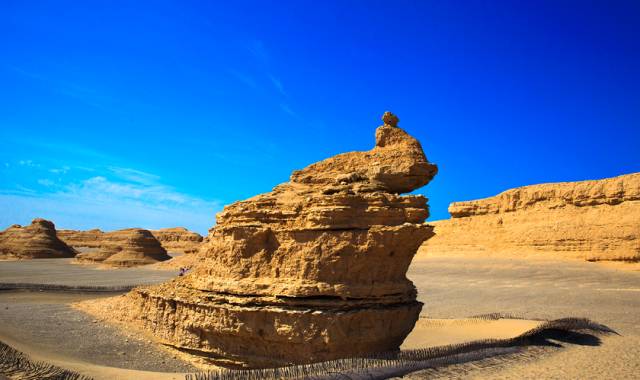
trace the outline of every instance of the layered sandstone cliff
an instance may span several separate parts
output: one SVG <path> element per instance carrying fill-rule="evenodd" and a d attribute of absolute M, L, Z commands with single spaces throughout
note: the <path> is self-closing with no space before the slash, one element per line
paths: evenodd
<path fill-rule="evenodd" d="M 396 126 L 397 118 L 388 112 L 383 118 L 385 124 L 376 130 L 376 146 L 370 151 L 341 154 L 294 172 L 288 182 L 275 187 L 273 191 L 227 206 L 217 217 L 217 223 L 198 253 L 199 259 L 190 273 L 169 283 L 136 289 L 120 299 L 105 302 L 102 312 L 143 326 L 167 344 L 210 358 L 221 364 L 257 367 L 288 363 L 301 363 L 396 350 L 415 324 L 422 306 L 416 299 L 416 289 L 405 273 L 420 244 L 432 235 L 432 227 L 423 223 L 428 214 L 427 199 L 420 195 L 398 195 L 426 185 L 437 172 L 437 167 L 427 161 L 419 142 Z"/>
<path fill-rule="evenodd" d="M 150 231 L 167 251 L 187 254 L 196 252 L 203 240 L 203 238 L 200 234 L 190 231 L 183 227 L 176 227 L 174 228 L 168 228 Z"/>
<path fill-rule="evenodd" d="M 68 245 L 75 248 L 96 248 L 100 247 L 102 237 L 104 233 L 99 229 L 93 229 L 84 231 L 78 230 L 57 230 L 57 236 L 62 240 Z"/>
<path fill-rule="evenodd" d="M 0 233 L 0 259 L 25 259 L 48 258 L 66 258 L 75 256 L 76 251 L 60 240 L 57 236 L 54 224 L 50 221 L 38 218 L 33 220 L 29 226 L 24 226 L 14 225 Z"/>
<path fill-rule="evenodd" d="M 472 201 L 452 203 L 449 208 L 451 219 L 430 223 L 436 227 L 436 236 L 424 244 L 423 248 L 428 252 L 464 253 L 483 252 L 494 254 L 546 254 L 550 256 L 580 258 L 588 260 L 640 260 L 640 172 L 607 179 L 534 185 L 509 190 L 490 198 Z"/>
<path fill-rule="evenodd" d="M 147 230 L 136 228 L 126 229 L 103 233 L 100 238 L 99 247 L 95 250 L 88 252 L 77 254 L 76 261 L 80 263 L 99 263 L 110 266 L 119 267 L 128 267 L 151 264 L 170 259 L 166 251 L 155 237 Z"/>

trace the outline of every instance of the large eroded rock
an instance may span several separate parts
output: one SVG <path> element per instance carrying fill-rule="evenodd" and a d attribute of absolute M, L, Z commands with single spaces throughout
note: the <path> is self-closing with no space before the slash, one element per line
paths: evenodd
<path fill-rule="evenodd" d="M 93 229 L 89 230 L 58 230 L 56 235 L 68 245 L 75 248 L 96 248 L 100 247 L 102 236 L 105 234 L 99 229 Z"/>
<path fill-rule="evenodd" d="M 48 258 L 67 258 L 76 256 L 76 251 L 60 240 L 57 236 L 54 224 L 50 221 L 43 219 L 37 218 L 28 226 L 13 225 L 0 233 L 0 259 L 25 259 Z"/>
<path fill-rule="evenodd" d="M 606 179 L 575 182 L 541 184 L 512 189 L 490 198 L 465 202 L 453 202 L 449 208 L 452 219 L 430 223 L 436 226 L 436 236 L 425 243 L 423 247 L 428 252 L 460 253 L 483 252 L 491 254 L 546 254 L 590 260 L 640 260 L 640 172 Z"/>
<path fill-rule="evenodd" d="M 368 354 L 397 349 L 414 325 L 423 305 L 416 300 L 416 289 L 405 274 L 419 246 L 432 235 L 432 227 L 423 223 L 428 214 L 427 199 L 420 195 L 398 195 L 426 185 L 437 172 L 437 167 L 428 162 L 418 141 L 396 126 L 397 118 L 385 113 L 385 124 L 376 130 L 376 146 L 370 151 L 341 154 L 294 172 L 288 182 L 275 187 L 273 191 L 227 206 L 217 217 L 217 223 L 198 253 L 198 261 L 190 273 L 169 283 L 136 289 L 118 301 L 104 306 L 113 309 L 104 312 L 129 321 L 137 321 L 167 344 L 211 358 L 220 363 L 256 367 L 287 363 L 301 363 Z"/>
<path fill-rule="evenodd" d="M 95 250 L 88 252 L 77 254 L 76 261 L 80 263 L 99 263 L 110 266 L 119 267 L 129 267 L 152 264 L 162 261 L 170 259 L 170 257 L 157 239 L 148 230 L 137 228 L 131 228 L 104 233 L 101 235 L 99 247 Z"/>
<path fill-rule="evenodd" d="M 150 231 L 167 251 L 181 253 L 195 253 L 203 240 L 203 237 L 198 233 L 190 231 L 183 227 L 176 227 L 174 228 L 167 228 L 156 230 L 152 230 Z"/>

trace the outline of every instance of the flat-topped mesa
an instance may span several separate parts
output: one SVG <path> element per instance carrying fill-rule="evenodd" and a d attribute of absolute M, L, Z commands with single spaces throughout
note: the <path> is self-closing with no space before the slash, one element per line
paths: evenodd
<path fill-rule="evenodd" d="M 171 252 L 186 253 L 195 253 L 203 240 L 203 236 L 195 232 L 190 231 L 183 227 L 175 227 L 173 228 L 167 228 L 156 230 L 152 230 L 150 231 L 167 251 Z"/>
<path fill-rule="evenodd" d="M 603 205 L 615 205 L 627 201 L 640 200 L 640 174 L 637 173 L 600 180 L 589 180 L 583 181 L 540 184 L 527 186 L 511 189 L 489 198 L 477 200 L 451 203 L 448 210 L 453 218 L 457 218 L 477 215 L 496 214 L 534 208 L 543 208 L 552 209 L 573 206 L 581 207 Z"/>
<path fill-rule="evenodd" d="M 60 240 L 57 236 L 54 224 L 50 221 L 38 218 L 32 221 L 31 225 L 23 227 L 16 225 L 12 226 L 0 233 L 0 258 L 7 259 L 26 259 L 49 258 L 68 258 L 76 255 L 76 251 Z"/>
<path fill-rule="evenodd" d="M 533 185 L 508 190 L 493 197 L 478 200 L 452 203 L 449 208 L 452 218 L 434 223 L 437 236 L 423 246 L 430 252 L 464 253 L 483 252 L 494 254 L 542 254 L 591 260 L 623 260 L 640 261 L 640 172 L 606 179 Z"/>
<path fill-rule="evenodd" d="M 147 230 L 135 228 L 121 230 L 104 233 L 102 234 L 99 247 L 96 251 L 79 254 L 76 259 L 79 263 L 101 263 L 105 265 L 117 267 L 128 267 L 152 264 L 162 261 L 170 259 L 166 251 L 161 245 L 159 241 Z"/>
<path fill-rule="evenodd" d="M 419 143 L 396 125 L 398 121 L 387 113 L 385 123 L 376 132 L 376 146 L 370 151 L 341 154 L 294 172 L 289 182 L 277 186 L 270 192 L 227 206 L 217 217 L 217 224 L 199 250 L 197 263 L 187 275 L 168 283 L 134 289 L 120 305 L 122 319 L 140 323 L 169 345 L 204 355 L 221 364 L 259 367 L 290 363 L 303 363 L 369 354 L 397 349 L 414 325 L 422 306 L 416 299 L 416 289 L 406 275 L 411 260 L 422 242 L 433 235 L 432 227 L 423 223 L 428 216 L 427 199 L 419 195 L 398 195 L 428 183 L 438 170 L 428 162 Z"/>

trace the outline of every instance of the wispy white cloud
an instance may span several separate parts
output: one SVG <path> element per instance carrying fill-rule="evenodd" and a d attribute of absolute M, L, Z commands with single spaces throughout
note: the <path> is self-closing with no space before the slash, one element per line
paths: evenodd
<path fill-rule="evenodd" d="M 65 174 L 71 170 L 71 168 L 70 167 L 65 165 L 65 166 L 58 168 L 52 168 L 48 169 L 49 172 L 55 174 Z"/>
<path fill-rule="evenodd" d="M 281 103 L 280 106 L 281 109 L 286 113 L 292 116 L 297 118 L 298 116 L 287 104 Z"/>
<path fill-rule="evenodd" d="M 152 184 L 156 183 L 161 179 L 157 175 L 134 169 L 130 168 L 115 167 L 111 166 L 107 168 L 114 174 L 120 178 L 125 180 L 143 184 Z"/>
<path fill-rule="evenodd" d="M 104 229 L 117 229 L 130 227 L 157 228 L 176 226 L 180 225 L 204 233 L 215 223 L 215 213 L 222 208 L 220 202 L 205 199 L 182 192 L 160 182 L 160 176 L 131 168 L 109 167 L 95 172 L 91 177 L 70 180 L 66 177 L 32 179 L 35 189 L 18 184 L 0 190 L 0 228 L 17 223 L 24 224 L 36 217 L 44 217 L 52 220 L 63 227 L 84 229 L 96 227 Z M 44 168 L 37 173 L 51 173 L 51 169 Z M 34 170 L 28 166 L 24 170 Z"/>
<path fill-rule="evenodd" d="M 31 167 L 40 167 L 40 164 L 33 162 L 35 161 L 29 160 L 19 160 L 18 163 L 20 166 Z"/>
<path fill-rule="evenodd" d="M 248 51 L 259 61 L 264 65 L 268 65 L 270 61 L 270 56 L 264 44 L 261 40 L 251 40 L 247 47 Z"/>
<path fill-rule="evenodd" d="M 6 68 L 30 80 L 40 82 L 49 88 L 50 91 L 70 97 L 87 105 L 103 110 L 120 113 L 121 111 L 113 106 L 117 101 L 113 98 L 100 93 L 93 89 L 68 81 L 50 78 L 35 72 L 30 71 L 20 67 L 9 65 L 5 65 Z"/>
<path fill-rule="evenodd" d="M 48 179 L 38 179 L 37 182 L 39 184 L 46 187 L 51 187 L 55 185 L 55 184 L 52 180 Z"/>
<path fill-rule="evenodd" d="M 228 72 L 237 79 L 241 82 L 250 87 L 254 89 L 260 88 L 256 82 L 253 78 L 248 75 L 238 71 L 234 69 L 229 69 Z"/>
<path fill-rule="evenodd" d="M 287 93 L 285 92 L 284 87 L 281 81 L 276 77 L 272 74 L 268 74 L 269 78 L 274 86 L 283 96 L 287 96 Z"/>

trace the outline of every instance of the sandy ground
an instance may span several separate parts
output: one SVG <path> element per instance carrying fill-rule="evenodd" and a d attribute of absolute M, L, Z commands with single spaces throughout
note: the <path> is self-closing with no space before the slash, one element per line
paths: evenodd
<path fill-rule="evenodd" d="M 105 269 L 95 264 L 71 264 L 72 259 L 39 259 L 35 260 L 9 261 L 0 262 L 0 283 L 24 283 L 47 284 L 76 286 L 81 285 L 104 286 L 118 286 L 151 284 L 165 281 L 176 276 L 178 271 L 172 270 L 165 271 L 149 269 L 143 267 L 131 268 L 121 268 Z"/>
<path fill-rule="evenodd" d="M 105 295 L 68 293 L 6 291 L 0 293 L 0 340 L 36 358 L 70 369 L 88 373 L 97 378 L 113 378 L 114 373 L 106 371 L 106 367 L 117 367 L 143 371 L 182 372 L 196 371 L 197 369 L 186 362 L 179 359 L 175 354 L 140 335 L 111 326 L 99 323 L 88 315 L 69 307 L 69 303 Z M 140 373 L 132 377 L 125 376 L 120 378 L 140 378 Z"/>
<path fill-rule="evenodd" d="M 620 270 L 587 262 L 501 258 L 426 256 L 420 254 L 414 261 L 408 274 L 418 288 L 419 298 L 425 305 L 415 329 L 405 342 L 402 348 L 414 348 L 488 338 L 503 338 L 517 335 L 537 325 L 539 321 L 527 320 L 476 321 L 460 320 L 470 316 L 500 312 L 532 319 L 553 319 L 570 316 L 591 318 L 618 331 L 622 336 L 604 336 L 600 346 L 587 346 L 562 343 L 566 348 L 559 350 L 531 350 L 528 355 L 517 355 L 512 358 L 455 366 L 444 372 L 421 371 L 411 374 L 409 378 L 538 379 L 612 379 L 639 378 L 640 366 L 640 273 Z M 69 307 L 70 303 L 104 295 L 37 292 L 0 292 L 0 339 L 27 353 L 61 366 L 106 378 L 175 378 L 179 373 L 196 369 L 168 350 L 135 333 L 97 322 L 89 316 Z M 154 269 L 98 270 L 66 263 L 59 259 L 47 264 L 42 260 L 0 263 L 0 282 L 41 281 L 75 285 L 91 284 L 118 285 L 125 283 L 151 283 L 175 276 L 174 272 L 159 271 Z M 174 372 L 161 374 L 148 371 Z M 110 367 L 128 368 L 124 371 Z"/>
<path fill-rule="evenodd" d="M 621 271 L 613 267 L 574 260 L 556 260 L 536 259 L 428 256 L 420 254 L 414 261 L 407 276 L 417 285 L 419 298 L 425 305 L 421 315 L 433 318 L 460 318 L 465 316 L 501 312 L 530 318 L 553 319 L 571 316 L 588 318 L 611 327 L 622 335 L 604 336 L 600 346 L 582 346 L 565 344 L 566 348 L 536 360 L 504 362 L 494 366 L 479 368 L 467 368 L 462 378 L 490 379 L 640 379 L 640 274 L 632 271 Z M 415 373 L 410 378 L 434 378 L 428 374 Z"/>

